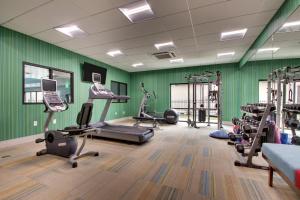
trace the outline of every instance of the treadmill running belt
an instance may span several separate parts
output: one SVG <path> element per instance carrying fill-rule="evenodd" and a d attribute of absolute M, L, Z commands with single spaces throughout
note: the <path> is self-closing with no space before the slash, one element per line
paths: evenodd
<path fill-rule="evenodd" d="M 112 125 L 105 123 L 98 123 L 100 122 L 93 124 L 89 125 L 94 128 L 99 129 L 92 135 L 97 136 L 108 138 L 121 140 L 130 141 L 141 143 L 143 143 L 150 139 L 150 138 L 154 136 L 154 130 L 150 128 L 142 127 L 125 126 L 119 125 Z"/>
<path fill-rule="evenodd" d="M 110 125 L 106 124 L 106 125 L 100 128 L 104 131 L 111 131 L 118 132 L 126 134 L 130 134 L 137 135 L 146 134 L 152 131 L 151 130 L 151 129 L 146 128 L 142 127 L 135 127 L 125 126 L 121 126 L 117 125 L 119 126 Z"/>

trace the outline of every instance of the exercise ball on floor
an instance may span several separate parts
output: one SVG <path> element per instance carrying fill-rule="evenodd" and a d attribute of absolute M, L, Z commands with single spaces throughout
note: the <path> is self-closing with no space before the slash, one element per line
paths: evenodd
<path fill-rule="evenodd" d="M 211 132 L 209 135 L 210 137 L 220 139 L 229 139 L 229 137 L 226 131 L 224 130 L 218 130 Z"/>

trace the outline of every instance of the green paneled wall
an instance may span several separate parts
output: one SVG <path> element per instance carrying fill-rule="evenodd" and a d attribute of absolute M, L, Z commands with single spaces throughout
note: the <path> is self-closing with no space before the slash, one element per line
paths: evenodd
<path fill-rule="evenodd" d="M 267 78 L 267 74 L 271 72 L 272 69 L 283 67 L 288 65 L 293 66 L 300 65 L 300 59 L 290 59 L 288 60 L 258 61 L 248 63 L 240 70 L 238 63 L 230 64 L 225 64 L 184 68 L 149 71 L 145 72 L 131 73 L 130 96 L 131 94 L 130 108 L 132 115 L 136 115 L 142 95 L 139 89 L 140 82 L 144 82 L 145 86 L 148 90 L 157 92 L 158 98 L 156 109 L 158 112 L 162 112 L 169 107 L 170 97 L 170 83 L 181 83 L 186 82 L 184 78 L 187 73 L 194 73 L 206 71 L 221 71 L 222 75 L 223 89 L 223 119 L 226 121 L 230 121 L 233 116 L 240 116 L 239 106 L 243 104 L 251 102 L 258 102 L 258 80 Z"/>
<path fill-rule="evenodd" d="M 140 92 L 139 87 L 140 82 L 144 82 L 146 88 L 150 91 L 154 90 L 157 94 L 158 98 L 156 106 L 156 110 L 159 112 L 163 112 L 167 108 L 169 107 L 170 99 L 170 83 L 182 83 L 186 82 L 185 78 L 186 74 L 191 73 L 199 73 L 205 71 L 221 71 L 223 79 L 223 83 L 224 105 L 224 112 L 226 117 L 233 116 L 237 114 L 237 109 L 231 109 L 233 108 L 226 105 L 236 104 L 237 106 L 239 98 L 234 98 L 238 90 L 239 84 L 239 73 L 235 73 L 236 70 L 238 70 L 237 64 L 225 64 L 223 65 L 213 65 L 209 66 L 193 67 L 173 69 L 152 71 L 136 73 L 132 73 L 131 76 L 130 92 L 131 98 L 131 110 L 133 115 L 136 115 L 140 101 L 142 97 L 142 93 Z"/>
<path fill-rule="evenodd" d="M 80 63 L 87 62 L 108 68 L 108 74 L 106 84 L 110 88 L 110 81 L 114 80 L 130 84 L 130 74 L 126 72 L 94 60 L 44 42 L 25 35 L 2 27 L 0 27 L 0 128 L 0 141 L 34 134 L 42 132 L 43 124 L 47 115 L 43 113 L 44 105 L 22 105 L 22 62 L 25 61 L 37 64 L 68 70 L 74 72 L 74 97 L 75 103 L 70 105 L 68 112 L 59 113 L 54 116 L 57 120 L 57 124 L 50 127 L 53 128 L 61 128 L 68 125 L 74 124 L 77 114 L 80 109 L 82 103 L 86 102 L 88 97 L 88 89 L 90 84 L 81 82 L 81 78 Z M 113 103 L 108 115 L 108 119 L 120 118 L 129 115 L 129 107 L 128 103 L 121 103 L 119 104 Z M 103 107 L 104 102 L 100 100 L 95 102 L 93 120 L 99 119 L 101 110 Z M 34 128 L 33 123 L 34 119 L 38 121 L 38 126 Z M 128 91 L 130 92 L 130 87 Z"/>
<path fill-rule="evenodd" d="M 74 123 L 78 111 L 82 103 L 86 102 L 88 97 L 88 91 L 90 84 L 81 82 L 81 77 L 80 64 L 86 61 L 97 65 L 107 67 L 108 73 L 106 87 L 110 88 L 110 81 L 113 80 L 128 83 L 128 92 L 131 97 L 130 103 L 113 104 L 108 115 L 108 119 L 113 119 L 136 114 L 142 95 L 139 88 L 140 82 L 144 82 L 147 89 L 156 91 L 158 98 L 156 109 L 159 112 L 163 112 L 169 106 L 170 98 L 170 83 L 181 83 L 186 82 L 184 78 L 186 74 L 207 71 L 221 71 L 223 83 L 223 108 L 224 120 L 229 121 L 234 116 L 240 115 L 239 106 L 245 103 L 258 101 L 258 79 L 265 79 L 270 71 L 275 68 L 300 65 L 300 59 L 296 59 L 265 61 L 249 62 L 240 70 L 238 63 L 191 67 L 132 73 L 126 72 L 108 65 L 69 51 L 2 27 L 0 27 L 0 133 L 0 141 L 34 134 L 42 132 L 42 127 L 47 115 L 43 111 L 43 105 L 22 105 L 22 62 L 25 61 L 42 65 L 54 67 L 67 70 L 74 72 L 74 81 L 75 103 L 70 105 L 70 109 L 67 112 L 59 113 L 53 117 L 57 119 L 57 125 L 51 125 L 51 128 L 60 128 Z M 93 119 L 94 122 L 100 117 L 100 113 L 104 105 L 104 101 L 98 100 L 95 104 Z M 38 121 L 38 126 L 34 128 L 33 123 L 34 119 Z"/>

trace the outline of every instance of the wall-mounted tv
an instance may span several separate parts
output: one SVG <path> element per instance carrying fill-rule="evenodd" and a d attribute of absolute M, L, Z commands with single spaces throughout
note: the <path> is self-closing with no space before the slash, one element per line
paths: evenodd
<path fill-rule="evenodd" d="M 97 66 L 86 62 L 84 62 L 84 64 L 82 66 L 82 81 L 87 82 L 93 82 L 93 79 L 92 74 L 95 73 L 100 74 L 101 76 L 101 84 L 103 84 L 104 85 L 106 81 L 106 77 L 107 69 L 102 67 Z"/>

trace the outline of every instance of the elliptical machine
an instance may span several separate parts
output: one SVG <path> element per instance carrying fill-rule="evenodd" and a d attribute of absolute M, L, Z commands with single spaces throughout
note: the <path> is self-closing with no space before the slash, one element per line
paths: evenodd
<path fill-rule="evenodd" d="M 161 122 L 169 124 L 177 124 L 177 123 L 179 119 L 179 113 L 174 109 L 166 109 L 162 116 L 158 113 L 151 113 L 147 111 L 148 103 L 149 100 L 152 96 L 155 100 L 157 98 L 155 93 L 153 90 L 153 94 L 150 94 L 144 87 L 144 83 L 141 83 L 141 91 L 143 92 L 143 96 L 139 109 L 138 114 L 136 117 L 132 117 L 137 120 L 136 124 L 134 125 L 138 125 L 143 121 L 151 121 L 153 122 L 153 126 L 154 128 L 159 126 L 159 122 Z"/>
<path fill-rule="evenodd" d="M 67 127 L 63 130 L 49 130 L 49 125 L 53 116 L 55 112 L 65 112 L 68 108 L 68 104 L 61 99 L 58 95 L 56 90 L 57 86 L 55 80 L 42 79 L 41 83 L 42 87 L 43 97 L 43 101 L 45 106 L 45 110 L 44 112 L 48 113 L 48 116 L 44 126 L 45 139 L 39 138 L 35 140 L 36 143 L 40 143 L 45 141 L 46 145 L 46 149 L 37 152 L 36 155 L 39 156 L 47 154 L 50 154 L 69 158 L 69 161 L 72 166 L 72 168 L 76 168 L 78 164 L 76 160 L 82 157 L 89 156 L 97 156 L 100 154 L 97 152 L 89 152 L 81 154 L 82 149 L 84 148 L 87 137 L 90 133 L 88 133 L 95 130 L 88 127 L 88 125 L 91 119 L 93 104 L 89 103 L 82 104 L 82 108 L 77 117 L 77 122 L 78 126 L 73 126 Z M 78 144 L 76 136 L 84 136 L 82 144 L 78 150 L 77 149 Z"/>

